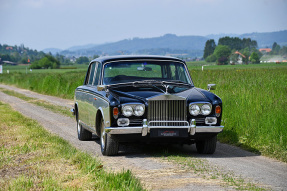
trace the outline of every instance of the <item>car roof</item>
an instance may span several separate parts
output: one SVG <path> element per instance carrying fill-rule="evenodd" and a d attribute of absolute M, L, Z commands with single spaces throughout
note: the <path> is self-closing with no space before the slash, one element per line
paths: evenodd
<path fill-rule="evenodd" d="M 114 56 L 106 56 L 100 57 L 96 59 L 92 60 L 92 62 L 96 61 L 104 63 L 105 62 L 115 61 L 120 60 L 130 60 L 147 59 L 162 60 L 166 60 L 177 61 L 184 62 L 183 60 L 176 58 L 167 56 L 149 55 L 116 55 Z"/>

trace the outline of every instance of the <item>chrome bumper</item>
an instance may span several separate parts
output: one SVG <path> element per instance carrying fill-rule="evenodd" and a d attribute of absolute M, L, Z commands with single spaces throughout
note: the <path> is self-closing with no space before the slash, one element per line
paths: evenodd
<path fill-rule="evenodd" d="M 196 126 L 196 125 L 192 120 L 192 123 L 188 126 L 153 126 L 145 125 L 145 120 L 143 126 L 130 127 L 106 127 L 105 129 L 106 133 L 113 134 L 142 134 L 142 136 L 146 136 L 150 131 L 152 129 L 187 129 L 189 134 L 192 135 L 193 135 L 196 133 L 219 133 L 223 131 L 224 126 Z"/>

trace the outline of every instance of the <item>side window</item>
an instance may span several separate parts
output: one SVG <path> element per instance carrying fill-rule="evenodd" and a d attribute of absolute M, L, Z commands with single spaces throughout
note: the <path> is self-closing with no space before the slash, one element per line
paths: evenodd
<path fill-rule="evenodd" d="M 185 70 L 183 66 L 177 65 L 176 67 L 176 71 L 178 78 L 177 80 L 179 80 L 183 82 L 188 83 L 187 80 L 186 76 L 185 75 Z"/>
<path fill-rule="evenodd" d="M 90 70 L 90 72 L 88 81 L 88 85 L 92 85 L 93 83 L 94 76 L 96 63 L 92 63 Z"/>
<path fill-rule="evenodd" d="M 175 65 L 173 64 L 170 65 L 171 74 L 171 78 L 172 80 L 176 80 L 177 79 L 177 75 Z"/>
<path fill-rule="evenodd" d="M 101 72 L 101 65 L 102 67 L 101 63 L 97 63 L 96 70 L 95 75 L 96 73 L 95 78 L 93 85 L 98 85 L 99 84 L 99 80 Z"/>

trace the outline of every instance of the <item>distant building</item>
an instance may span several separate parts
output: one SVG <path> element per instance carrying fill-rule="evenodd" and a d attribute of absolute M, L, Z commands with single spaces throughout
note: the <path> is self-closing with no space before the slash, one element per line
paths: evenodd
<path fill-rule="evenodd" d="M 264 54 L 267 53 L 271 52 L 273 50 L 270 48 L 263 48 L 259 49 L 260 52 Z"/>
<path fill-rule="evenodd" d="M 6 50 L 13 50 L 13 47 L 9 46 L 8 47 L 7 45 Z"/>
<path fill-rule="evenodd" d="M 238 51 L 236 51 L 231 55 L 230 60 L 230 64 L 234 65 L 235 64 L 243 64 L 243 58 L 245 58 L 247 57 Z"/>

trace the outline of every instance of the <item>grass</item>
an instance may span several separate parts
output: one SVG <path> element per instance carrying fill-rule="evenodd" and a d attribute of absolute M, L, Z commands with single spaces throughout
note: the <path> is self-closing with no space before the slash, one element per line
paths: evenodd
<path fill-rule="evenodd" d="M 0 110 L 1 114 L 0 123 L 0 173 L 1 177 L 0 182 L 0 190 L 143 190 L 138 180 L 134 178 L 130 171 L 124 171 L 120 173 L 107 173 L 100 162 L 86 153 L 81 152 L 73 147 L 66 141 L 46 131 L 35 121 L 25 117 L 13 110 L 6 104 L 0 103 Z"/>
<path fill-rule="evenodd" d="M 206 89 L 206 84 L 215 82 L 218 86 L 214 92 L 222 98 L 223 102 L 223 124 L 225 127 L 224 131 L 219 136 L 219 140 L 222 142 L 238 145 L 253 151 L 276 158 L 287 163 L 287 112 L 287 102 L 286 98 L 287 92 L 287 66 L 282 66 L 279 68 L 256 68 L 225 70 L 207 70 L 203 71 L 197 70 L 190 70 L 191 75 L 196 86 Z"/>
<path fill-rule="evenodd" d="M 78 86 L 82 85 L 85 77 L 85 72 L 69 72 L 65 73 L 40 73 L 26 74 L 20 73 L 8 74 L 4 74 L 0 75 L 0 83 L 11 84 L 15 85 L 22 88 L 27 89 L 38 92 L 44 94 L 56 96 L 68 99 L 73 99 L 74 95 L 73 95 L 75 90 Z"/>
<path fill-rule="evenodd" d="M 219 141 L 237 145 L 252 151 L 276 158 L 287 163 L 287 103 L 286 99 L 287 91 L 287 63 L 276 64 L 272 63 L 241 65 L 231 65 L 221 66 L 213 65 L 205 66 L 203 72 L 201 66 L 207 63 L 202 62 L 195 62 L 187 63 L 195 86 L 206 89 L 208 83 L 213 83 L 217 84 L 217 88 L 214 92 L 223 99 L 223 124 L 225 127 L 223 133 L 219 134 Z M 5 74 L 0 75 L 0 83 L 10 84 L 14 84 L 19 87 L 29 89 L 41 93 L 72 99 L 74 95 L 75 88 L 83 83 L 85 72 L 80 71 L 78 72 L 29 74 L 17 73 L 11 75 Z"/>
<path fill-rule="evenodd" d="M 7 90 L 0 88 L 0 92 L 1 91 L 6 94 L 9 95 L 20 98 L 21 99 L 28 102 L 39 106 L 44 107 L 44 108 L 54 112 L 57 113 L 70 117 L 74 117 L 72 113 L 70 112 L 68 108 L 51 104 L 43 100 L 36 99 L 34 98 L 28 97 L 22 94 L 11 90 Z"/>

